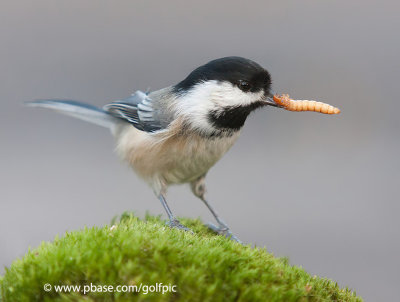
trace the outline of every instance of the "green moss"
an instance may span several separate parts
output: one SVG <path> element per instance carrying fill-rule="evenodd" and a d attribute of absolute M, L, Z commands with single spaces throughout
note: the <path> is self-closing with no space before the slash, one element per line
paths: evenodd
<path fill-rule="evenodd" d="M 286 258 L 276 258 L 264 249 L 241 245 L 212 233 L 198 220 L 181 219 L 183 223 L 194 230 L 195 235 L 166 227 L 162 219 L 148 216 L 145 220 L 125 214 L 116 227 L 105 226 L 101 228 L 94 227 L 67 233 L 61 238 L 56 237 L 52 243 L 43 243 L 37 248 L 28 252 L 23 258 L 15 261 L 0 279 L 1 301 L 144 301 L 363 301 L 348 289 L 340 289 L 336 283 L 330 280 L 311 276 L 299 267 L 289 265 Z M 177 292 L 159 293 L 111 292 L 90 292 L 85 295 L 81 292 L 55 293 L 54 285 L 87 285 L 91 283 L 97 285 L 153 285 L 157 283 L 176 285 Z M 53 285 L 52 291 L 46 293 L 43 289 L 44 283 Z"/>

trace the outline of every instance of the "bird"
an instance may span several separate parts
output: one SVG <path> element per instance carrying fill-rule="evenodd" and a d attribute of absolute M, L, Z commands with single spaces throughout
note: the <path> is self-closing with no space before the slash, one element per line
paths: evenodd
<path fill-rule="evenodd" d="M 47 108 L 109 129 L 115 138 L 116 152 L 152 189 L 164 208 L 169 219 L 168 223 L 170 227 L 192 232 L 178 220 L 169 207 L 166 197 L 168 187 L 175 184 L 189 184 L 192 192 L 204 203 L 216 220 L 216 224 L 209 223 L 208 227 L 215 232 L 241 243 L 240 239 L 232 233 L 229 227 L 214 209 L 206 196 L 205 178 L 208 172 L 237 140 L 248 116 L 255 110 L 265 107 L 281 107 L 274 101 L 270 73 L 256 62 L 242 57 L 230 56 L 213 60 L 195 69 L 181 81 L 176 84 L 154 91 L 136 91 L 130 97 L 112 102 L 101 108 L 73 100 L 59 99 L 41 99 L 28 102 L 29 106 Z"/>

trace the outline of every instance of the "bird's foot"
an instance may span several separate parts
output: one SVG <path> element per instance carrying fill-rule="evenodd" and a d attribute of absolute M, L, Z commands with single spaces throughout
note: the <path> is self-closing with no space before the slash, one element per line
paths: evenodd
<path fill-rule="evenodd" d="M 189 232 L 192 234 L 194 234 L 192 230 L 186 227 L 179 222 L 179 220 L 178 220 L 174 218 L 175 219 L 172 219 L 168 222 L 167 223 L 168 226 L 172 228 L 177 228 L 177 229 Z"/>
<path fill-rule="evenodd" d="M 241 244 L 243 244 L 244 243 L 233 234 L 232 233 L 227 225 L 220 221 L 219 226 L 217 226 L 211 223 L 207 223 L 209 224 L 205 225 L 213 231 L 228 238 Z"/>

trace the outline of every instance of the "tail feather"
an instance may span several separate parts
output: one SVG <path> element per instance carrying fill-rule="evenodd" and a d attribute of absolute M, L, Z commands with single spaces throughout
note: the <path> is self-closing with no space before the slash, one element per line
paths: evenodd
<path fill-rule="evenodd" d="M 110 115 L 106 112 L 100 108 L 84 103 L 70 100 L 45 99 L 41 100 L 37 100 L 30 102 L 26 103 L 26 106 L 47 108 L 63 114 L 71 116 L 109 129 L 112 130 L 115 125 L 118 121 L 118 119 Z"/>

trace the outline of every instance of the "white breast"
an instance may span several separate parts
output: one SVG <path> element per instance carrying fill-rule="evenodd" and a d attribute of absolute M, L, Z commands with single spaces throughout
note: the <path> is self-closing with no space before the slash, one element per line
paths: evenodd
<path fill-rule="evenodd" d="M 169 185 L 190 182 L 207 173 L 210 168 L 225 154 L 238 138 L 239 132 L 227 137 L 217 137 L 210 139 L 194 134 L 186 135 L 173 131 L 174 128 L 181 129 L 179 124 L 165 132 L 150 134 L 136 129 L 130 125 L 125 125 L 117 135 L 117 151 L 120 156 L 131 165 L 138 175 L 150 184 L 158 194 Z"/>

